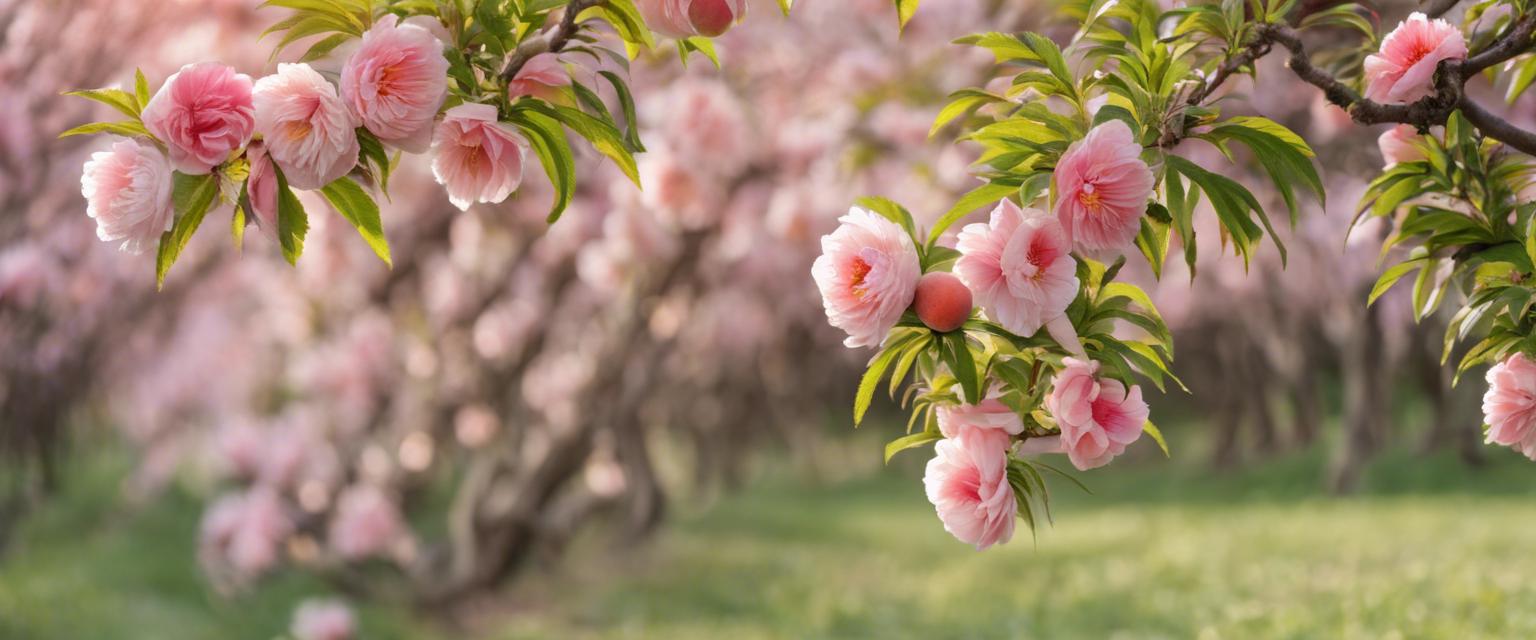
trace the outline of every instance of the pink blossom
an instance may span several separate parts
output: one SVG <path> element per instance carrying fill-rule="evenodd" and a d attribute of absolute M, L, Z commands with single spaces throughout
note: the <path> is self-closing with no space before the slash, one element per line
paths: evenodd
<path fill-rule="evenodd" d="M 122 140 L 113 144 L 110 150 L 94 153 L 84 166 L 81 179 L 82 193 L 87 202 L 87 214 L 96 220 L 98 238 L 108 242 L 122 241 L 121 250 L 136 254 L 155 246 L 163 232 L 170 230 L 174 220 L 172 200 L 173 183 L 172 170 L 163 155 L 153 146 L 129 140 Z"/>
<path fill-rule="evenodd" d="M 259 487 L 242 494 L 230 494 L 214 502 L 202 521 L 201 534 L 204 557 L 209 561 L 227 565 L 242 574 L 255 575 L 273 567 L 279 559 L 282 541 L 293 531 L 293 525 L 277 493 L 270 488 Z"/>
<path fill-rule="evenodd" d="M 997 431 L 1010 435 L 1017 435 L 1023 432 L 1024 425 L 1018 414 L 999 399 L 1000 389 L 995 386 L 982 401 L 974 405 L 964 403 L 953 405 L 939 405 L 936 414 L 939 429 L 946 438 L 955 438 L 973 430 Z"/>
<path fill-rule="evenodd" d="M 445 187 L 451 203 L 465 211 L 473 202 L 500 203 L 520 186 L 523 166 L 528 150 L 528 143 L 512 126 L 498 121 L 496 107 L 487 104 L 465 103 L 450 109 L 437 129 L 432 146 L 434 155 L 432 169 L 437 181 Z"/>
<path fill-rule="evenodd" d="M 1062 316 L 1079 289 L 1075 263 L 1070 254 L 1070 244 L 1060 222 L 1036 209 L 1022 209 L 1006 198 L 992 211 L 989 223 L 973 223 L 963 228 L 957 239 L 957 248 L 962 255 L 955 263 L 954 272 L 971 290 L 988 316 L 1013 333 L 1024 336 L 1032 335 L 1050 320 Z"/>
<path fill-rule="evenodd" d="M 830 323 L 848 334 L 845 345 L 852 348 L 880 345 L 912 301 L 921 270 L 913 241 L 899 225 L 875 213 L 855 207 L 839 220 L 841 224 L 834 232 L 821 238 L 823 253 L 813 263 L 812 274 L 822 295 L 824 308 Z"/>
<path fill-rule="evenodd" d="M 249 170 L 247 186 L 247 196 L 257 224 L 269 237 L 276 238 L 278 229 L 278 186 L 272 161 L 263 142 L 254 142 L 247 148 L 247 159 L 249 163 Z"/>
<path fill-rule="evenodd" d="M 675 38 L 686 38 L 698 35 L 713 37 L 721 35 L 736 22 L 744 18 L 748 4 L 747 0 L 637 0 L 636 5 L 648 27 L 662 35 Z"/>
<path fill-rule="evenodd" d="M 359 48 L 344 64 L 340 78 L 340 93 L 349 110 L 365 127 L 382 141 L 412 153 L 424 152 L 430 144 L 433 123 L 448 94 L 447 81 L 448 62 L 443 55 L 443 43 L 427 29 L 410 23 L 399 24 L 396 16 L 388 13 L 363 35 Z"/>
<path fill-rule="evenodd" d="M 1458 28 L 1441 19 L 1429 20 L 1423 13 L 1415 12 L 1384 38 L 1379 53 L 1367 56 L 1364 62 L 1364 71 L 1366 83 L 1365 97 L 1379 102 L 1392 103 L 1406 103 L 1415 101 L 1432 93 L 1434 78 L 1438 63 L 1443 60 L 1466 58 L 1468 50 L 1464 37 Z"/>
<path fill-rule="evenodd" d="M 927 498 L 933 503 L 946 530 L 958 539 L 980 550 L 1010 540 L 1014 530 L 1017 506 L 1012 488 L 1008 483 L 1006 470 L 1009 436 L 999 429 L 969 430 L 958 437 L 942 439 L 935 445 L 935 456 L 927 464 L 924 481 Z"/>
<path fill-rule="evenodd" d="M 358 559 L 383 553 L 399 538 L 403 531 L 403 522 L 398 507 L 382 490 L 372 484 L 359 484 L 347 488 L 338 496 L 336 510 L 329 528 L 329 544 L 342 556 L 349 559 Z"/>
<path fill-rule="evenodd" d="M 1128 392 L 1123 384 L 1116 380 L 1098 377 L 1099 363 L 1069 357 L 1064 360 L 1064 366 L 1055 376 L 1051 393 L 1046 397 L 1046 407 L 1055 418 L 1061 431 L 1062 443 L 1073 465 L 1081 470 L 1102 466 L 1123 452 L 1127 446 L 1139 438 L 1149 413 L 1138 386 L 1132 386 Z"/>
<path fill-rule="evenodd" d="M 311 599 L 304 602 L 295 610 L 290 632 L 296 640 L 349 640 L 355 637 L 356 623 L 352 610 L 345 604 L 336 600 Z"/>
<path fill-rule="evenodd" d="M 1072 144 L 1057 163 L 1054 175 L 1057 202 L 1055 213 L 1069 240 L 1078 251 L 1088 253 L 1106 252 L 1121 253 L 1127 249 L 1140 229 L 1140 220 L 1153 189 L 1154 179 L 1150 169 L 1140 158 L 1142 147 L 1129 127 L 1121 120 L 1109 120 L 1091 130 L 1084 139 Z"/>
<path fill-rule="evenodd" d="M 1489 387 L 1483 398 L 1484 421 L 1488 425 L 1486 441 L 1510 447 L 1536 461 L 1536 362 L 1521 353 L 1516 353 L 1490 369 L 1486 376 Z"/>
<path fill-rule="evenodd" d="M 1413 125 L 1401 124 L 1386 130 L 1378 139 L 1378 143 L 1381 154 L 1388 167 L 1400 163 L 1419 161 L 1426 158 L 1425 152 L 1422 146 L 1424 140 Z"/>
<path fill-rule="evenodd" d="M 308 64 L 278 64 L 278 73 L 261 78 L 255 85 L 256 129 L 262 134 L 268 154 L 283 172 L 289 185 L 298 189 L 317 189 L 345 175 L 356 165 L 360 147 L 355 132 L 356 122 L 331 84 Z"/>
<path fill-rule="evenodd" d="M 186 65 L 170 77 L 144 108 L 141 117 L 146 128 L 167 146 L 172 166 L 183 173 L 201 175 L 208 173 L 251 139 L 255 125 L 252 78 L 222 64 L 210 62 Z"/>
<path fill-rule="evenodd" d="M 514 99 L 520 96 L 528 95 L 547 99 L 552 97 L 550 89 L 570 85 L 571 79 L 555 53 L 542 53 L 528 59 L 508 84 L 508 97 Z"/>

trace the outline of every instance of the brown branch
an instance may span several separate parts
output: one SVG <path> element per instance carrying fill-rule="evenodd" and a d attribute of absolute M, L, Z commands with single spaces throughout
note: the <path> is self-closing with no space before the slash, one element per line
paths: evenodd
<path fill-rule="evenodd" d="M 1431 18 L 1439 18 L 1448 12 L 1458 4 L 1461 0 L 1429 0 L 1423 8 L 1426 15 Z"/>
<path fill-rule="evenodd" d="M 1530 50 L 1536 31 L 1536 14 L 1526 14 L 1517 19 L 1507 31 L 1486 48 L 1465 59 L 1441 61 L 1437 68 L 1434 93 L 1408 104 L 1385 104 L 1363 97 L 1331 74 L 1313 64 L 1297 31 L 1284 24 L 1265 23 L 1258 25 L 1246 47 L 1223 62 L 1208 83 L 1190 94 L 1186 105 L 1199 106 L 1230 76 L 1267 54 L 1275 44 L 1291 52 L 1286 64 L 1299 78 L 1321 90 L 1330 102 L 1346 110 L 1355 122 L 1362 124 L 1398 123 L 1414 125 L 1421 130 L 1443 123 L 1458 109 L 1486 136 L 1536 157 L 1536 133 L 1524 130 L 1493 114 L 1466 97 L 1464 87 L 1466 81 L 1485 70 Z M 1184 138 L 1183 130 L 1167 130 L 1159 139 L 1159 146 L 1170 147 Z"/>
<path fill-rule="evenodd" d="M 503 82 L 513 79 L 527 61 L 537 55 L 544 53 L 561 51 L 581 26 L 576 21 L 577 16 L 587 9 L 604 4 L 607 0 L 572 0 L 566 7 L 560 21 L 555 28 L 547 30 L 521 43 L 507 59 L 499 75 Z"/>

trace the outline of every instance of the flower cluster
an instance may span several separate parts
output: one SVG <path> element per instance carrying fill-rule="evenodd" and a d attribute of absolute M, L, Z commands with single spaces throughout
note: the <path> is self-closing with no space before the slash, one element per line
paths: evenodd
<path fill-rule="evenodd" d="M 1081 270 L 1093 261 L 1086 255 L 1119 257 L 1130 250 L 1153 192 L 1153 177 L 1133 132 L 1125 122 L 1114 120 L 1096 126 L 1062 154 L 1054 170 L 1054 215 L 1003 198 L 992 211 L 988 222 L 964 226 L 951 249 L 919 240 L 906 212 L 872 202 L 882 213 L 855 207 L 822 242 L 823 253 L 811 268 L 830 323 L 848 333 L 847 347 L 882 346 L 888 354 L 914 343 L 909 335 L 953 336 L 909 352 L 912 359 L 929 358 L 915 383 L 932 406 L 930 427 L 908 444 L 938 441 L 924 478 L 927 495 L 950 534 L 980 550 L 1008 540 L 1034 486 L 1019 482 L 1026 454 L 1063 453 L 1080 471 L 1106 465 L 1140 437 L 1149 414 L 1139 387 L 1104 375 L 1100 363 L 1090 359 L 1067 312 L 1084 294 Z M 1000 337 L 1004 344 L 1039 344 L 1014 351 L 1009 362 L 1056 372 L 1016 386 L 1014 377 L 997 372 L 995 381 L 973 363 L 995 348 L 959 358 L 957 350 L 972 351 Z M 978 385 L 988 390 L 978 399 L 974 388 Z"/>

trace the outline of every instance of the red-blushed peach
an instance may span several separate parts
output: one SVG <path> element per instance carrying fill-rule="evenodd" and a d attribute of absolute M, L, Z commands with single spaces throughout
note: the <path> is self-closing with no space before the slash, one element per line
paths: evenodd
<path fill-rule="evenodd" d="M 716 37 L 723 34 L 729 29 L 736 18 L 735 12 L 726 0 L 695 0 L 688 8 L 689 20 L 697 31 L 702 35 L 708 37 Z"/>
<path fill-rule="evenodd" d="M 952 331 L 960 327 L 970 316 L 973 306 L 972 292 L 954 275 L 947 272 L 933 272 L 925 275 L 918 281 L 913 306 L 920 320 L 927 326 L 935 331 L 944 332 Z"/>

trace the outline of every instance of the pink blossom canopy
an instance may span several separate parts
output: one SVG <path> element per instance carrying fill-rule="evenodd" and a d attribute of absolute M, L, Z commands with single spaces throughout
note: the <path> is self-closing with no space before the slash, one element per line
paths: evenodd
<path fill-rule="evenodd" d="M 1468 50 L 1464 37 L 1458 28 L 1442 19 L 1429 20 L 1424 13 L 1415 12 L 1384 38 L 1379 53 L 1367 56 L 1363 64 L 1366 83 L 1365 98 L 1384 103 L 1408 103 L 1432 94 L 1434 75 L 1441 60 L 1466 58 Z"/>
<path fill-rule="evenodd" d="M 187 65 L 171 76 L 145 106 L 141 116 L 146 129 L 167 146 L 172 166 L 179 172 L 196 175 L 207 174 L 250 140 L 255 127 L 255 110 L 253 104 L 253 85 L 250 77 L 222 64 L 208 62 Z"/>
<path fill-rule="evenodd" d="M 856 207 L 839 219 L 840 226 L 821 240 L 823 252 L 813 263 L 812 274 L 822 295 L 824 309 L 830 323 L 848 334 L 845 345 L 852 348 L 879 345 L 911 303 L 922 270 L 913 241 L 899 225 L 875 213 Z"/>
<path fill-rule="evenodd" d="M 1154 176 L 1140 157 L 1142 147 L 1129 127 L 1121 120 L 1110 120 L 1093 128 L 1083 139 L 1072 144 L 1057 163 L 1054 175 L 1057 202 L 1055 212 L 1070 242 L 1081 253 L 1123 253 L 1131 244 L 1140 228 L 1140 221 L 1154 186 Z"/>
<path fill-rule="evenodd" d="M 992 211 L 989 223 L 974 223 L 963 228 L 956 243 L 961 256 L 955 263 L 954 272 L 973 293 L 977 302 L 992 319 L 1013 333 L 1029 337 L 1051 320 L 1062 315 L 1079 290 L 1075 262 L 1070 255 L 1070 244 L 1059 222 L 1036 209 L 1021 209 L 1009 200 L 1004 200 Z"/>

